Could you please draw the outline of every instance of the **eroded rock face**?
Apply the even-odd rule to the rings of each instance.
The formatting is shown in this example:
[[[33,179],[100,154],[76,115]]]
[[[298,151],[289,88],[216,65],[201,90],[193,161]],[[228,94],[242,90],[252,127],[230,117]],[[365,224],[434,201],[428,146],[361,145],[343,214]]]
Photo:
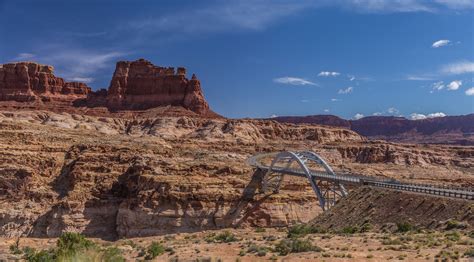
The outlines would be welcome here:
[[[65,112],[94,115],[110,116],[118,114],[122,117],[137,114],[128,112],[138,112],[150,109],[172,107],[178,109],[155,111],[156,115],[165,111],[172,115],[188,115],[187,111],[193,114],[209,117],[220,117],[209,109],[209,105],[204,98],[200,83],[194,73],[190,79],[186,78],[186,69],[181,67],[176,70],[172,67],[164,67],[156,66],[142,58],[136,61],[121,61],[117,63],[115,72],[110,83],[109,89],[101,89],[94,92],[86,84],[75,82],[66,82],[61,78],[54,76],[52,66],[42,65],[31,62],[23,62],[0,65],[0,107],[20,109],[26,108],[43,109],[58,112]]]
[[[107,107],[113,110],[140,110],[163,106],[180,106],[203,115],[209,111],[209,107],[203,96],[200,84],[200,82],[194,74],[191,79],[186,79],[186,69],[181,67],[176,70],[172,67],[164,67],[156,66],[144,59],[140,59],[132,62],[128,61],[121,61],[117,63],[115,71],[108,90],[106,99]]]
[[[295,177],[285,177],[279,194],[266,194],[261,191],[261,176],[245,163],[248,157],[259,152],[272,152],[286,150],[312,150],[321,155],[337,171],[426,183],[449,183],[467,187],[474,185],[474,147],[422,146],[367,141],[356,133],[346,129],[307,125],[282,124],[274,121],[211,119],[187,117],[156,117],[145,119],[129,119],[98,117],[42,111],[0,111],[0,236],[14,236],[55,237],[66,231],[81,232],[89,236],[109,238],[157,235],[175,232],[191,232],[209,229],[255,226],[264,227],[283,226],[310,221],[321,212],[314,194],[306,179]]]
[[[65,82],[63,78],[57,77],[53,74],[54,69],[52,66],[42,65],[32,62],[19,62],[0,65],[0,101],[5,100],[11,100],[21,102],[40,101],[63,100],[73,100],[86,97],[92,90],[86,84],[75,82]]]

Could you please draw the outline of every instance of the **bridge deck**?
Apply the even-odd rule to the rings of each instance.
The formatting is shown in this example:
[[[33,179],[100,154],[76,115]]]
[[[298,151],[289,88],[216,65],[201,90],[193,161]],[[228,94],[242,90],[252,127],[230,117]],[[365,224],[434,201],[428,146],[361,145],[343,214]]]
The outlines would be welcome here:
[[[433,185],[419,184],[411,184],[397,181],[393,179],[389,180],[385,180],[348,174],[336,174],[335,176],[324,172],[310,170],[310,175],[316,179],[329,182],[345,184],[357,186],[366,185],[374,187],[394,189],[396,190],[414,192],[426,194],[464,199],[474,200],[474,189],[447,188],[439,187]],[[298,169],[281,167],[275,165],[272,169],[273,172],[288,175],[302,177],[307,177],[304,171]],[[271,153],[269,154],[262,154],[251,157],[247,160],[248,164],[257,168],[264,170],[269,170],[270,166],[261,163],[261,159],[274,155]]]

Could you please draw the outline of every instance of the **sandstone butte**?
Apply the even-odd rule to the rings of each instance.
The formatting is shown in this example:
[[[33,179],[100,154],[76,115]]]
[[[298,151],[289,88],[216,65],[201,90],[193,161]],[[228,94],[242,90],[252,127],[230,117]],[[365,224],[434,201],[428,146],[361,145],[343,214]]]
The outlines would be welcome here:
[[[58,112],[85,113],[95,115],[113,115],[118,112],[122,112],[122,116],[127,116],[123,112],[137,112],[154,108],[175,107],[179,109],[172,112],[202,116],[216,117],[218,115],[211,111],[208,104],[204,98],[200,83],[194,73],[190,79],[186,78],[186,68],[178,67],[176,71],[173,67],[164,67],[156,66],[143,58],[136,61],[118,61],[109,88],[93,91],[86,84],[77,82],[67,82],[63,79],[54,75],[52,66],[39,64],[34,62],[25,62],[11,63],[0,65],[0,108],[16,108],[45,109]]]

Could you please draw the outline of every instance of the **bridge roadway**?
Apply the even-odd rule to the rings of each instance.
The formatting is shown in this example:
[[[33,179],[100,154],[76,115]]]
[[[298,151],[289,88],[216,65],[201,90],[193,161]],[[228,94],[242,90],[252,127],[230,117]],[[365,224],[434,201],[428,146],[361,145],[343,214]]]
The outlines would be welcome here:
[[[449,188],[445,187],[438,187],[434,185],[422,184],[414,184],[397,181],[393,179],[378,179],[370,177],[348,174],[338,174],[334,175],[319,171],[309,170],[312,177],[318,180],[348,185],[359,186],[365,185],[375,187],[392,189],[400,191],[406,191],[432,195],[448,197],[461,199],[474,200],[474,189]],[[247,161],[248,164],[256,168],[267,171],[270,169],[270,166],[261,163],[261,159],[275,155],[275,153],[267,153],[265,154],[261,154],[250,157]],[[272,171],[275,173],[279,173],[283,175],[288,175],[306,178],[307,176],[304,171],[299,169],[273,166]]]

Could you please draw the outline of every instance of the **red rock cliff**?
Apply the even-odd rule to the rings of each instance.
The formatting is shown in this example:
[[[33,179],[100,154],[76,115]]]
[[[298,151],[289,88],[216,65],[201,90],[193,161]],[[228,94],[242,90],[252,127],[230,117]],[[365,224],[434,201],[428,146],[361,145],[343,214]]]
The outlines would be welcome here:
[[[122,61],[118,62],[107,94],[107,107],[113,110],[122,110],[145,109],[166,105],[181,106],[200,114],[204,114],[209,111],[209,107],[203,95],[199,81],[194,74],[190,80],[186,78],[186,68],[177,67],[177,73],[173,67],[159,67],[144,59],[140,59],[132,62],[128,61]]]
[[[69,98],[76,99],[85,96],[92,91],[86,84],[74,82],[65,82],[64,79],[57,77],[53,74],[54,69],[52,66],[42,65],[32,62],[20,62],[16,63],[11,63],[0,65],[0,101],[15,101],[22,102],[35,101],[40,99],[45,101],[49,100]]]

